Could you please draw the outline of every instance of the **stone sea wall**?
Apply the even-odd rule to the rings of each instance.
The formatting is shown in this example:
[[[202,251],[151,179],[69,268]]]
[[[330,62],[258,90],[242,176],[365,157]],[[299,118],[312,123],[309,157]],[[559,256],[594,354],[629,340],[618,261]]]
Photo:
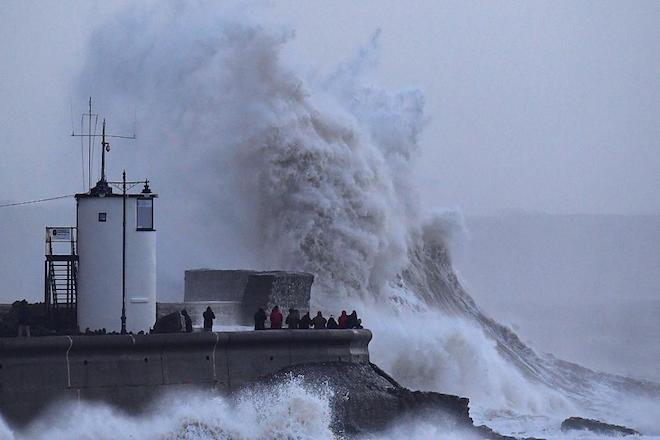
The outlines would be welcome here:
[[[0,338],[0,413],[12,423],[24,423],[34,418],[49,405],[61,399],[101,400],[129,409],[138,409],[163,391],[192,388],[215,389],[224,392],[231,392],[249,383],[293,365],[326,362],[369,363],[368,345],[372,336],[369,330],[276,330],[270,331],[223,332],[201,332],[186,334],[69,336],[27,338]]]

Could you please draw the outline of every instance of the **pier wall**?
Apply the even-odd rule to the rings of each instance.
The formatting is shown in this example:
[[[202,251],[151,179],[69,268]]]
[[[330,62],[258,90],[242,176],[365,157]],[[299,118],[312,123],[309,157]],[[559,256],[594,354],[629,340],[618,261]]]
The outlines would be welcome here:
[[[197,388],[231,392],[247,384],[291,365],[335,361],[354,363],[369,363],[368,345],[372,334],[367,330],[270,330],[238,332],[202,332],[186,334],[67,336],[24,338],[0,338],[0,413],[11,423],[25,423],[37,416],[51,404],[62,399],[83,400],[101,400],[130,410],[142,407],[158,394],[170,390]]]

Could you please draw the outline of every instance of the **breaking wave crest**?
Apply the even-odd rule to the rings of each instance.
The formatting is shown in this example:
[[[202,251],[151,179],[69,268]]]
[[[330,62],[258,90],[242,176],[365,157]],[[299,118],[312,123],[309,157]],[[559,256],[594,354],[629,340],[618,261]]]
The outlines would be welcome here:
[[[623,394],[657,403],[658,385],[599,373],[538,353],[522,343],[513,331],[486,317],[465,290],[451,267],[448,238],[459,225],[444,215],[432,215],[421,210],[412,179],[419,154],[418,140],[425,123],[423,92],[412,89],[389,92],[366,80],[377,58],[378,34],[354,59],[321,78],[294,69],[283,49],[294,34],[286,29],[265,26],[235,11],[213,10],[182,4],[175,7],[159,4],[157,8],[143,7],[118,14],[111,26],[101,27],[91,42],[89,58],[81,79],[86,94],[90,89],[121,126],[125,108],[136,109],[140,122],[140,149],[131,155],[155,176],[154,184],[161,192],[161,230],[182,230],[188,240],[162,240],[160,246],[159,296],[175,288],[170,286],[185,268],[198,266],[272,268],[309,271],[316,275],[313,293],[314,306],[333,311],[340,304],[364,310],[367,325],[374,330],[373,359],[407,386],[466,395],[485,420],[500,412],[528,415],[589,413],[615,416],[609,420],[660,432],[650,405],[640,417],[618,410]],[[108,60],[122,60],[109,68]],[[120,159],[130,153],[114,152]]]

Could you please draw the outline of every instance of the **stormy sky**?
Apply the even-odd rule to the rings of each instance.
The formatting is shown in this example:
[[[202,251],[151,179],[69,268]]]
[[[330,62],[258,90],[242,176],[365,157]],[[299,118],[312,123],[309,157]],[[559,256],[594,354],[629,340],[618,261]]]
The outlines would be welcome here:
[[[328,72],[362,46],[380,28],[381,51],[375,81],[392,88],[418,87],[425,93],[428,122],[421,141],[423,151],[417,176],[426,207],[457,207],[471,215],[513,210],[555,213],[660,214],[660,30],[660,4],[654,1],[459,2],[418,1],[312,2],[250,2],[233,8],[294,29],[295,36],[285,49],[291,58],[311,71]],[[0,165],[0,200],[23,200],[77,192],[82,186],[79,142],[69,136],[86,104],[78,98],[95,90],[81,91],[78,81],[86,58],[90,36],[114,11],[133,5],[113,2],[51,2],[5,1],[0,4],[0,130],[3,156]],[[140,148],[126,144],[116,148]],[[133,131],[125,126],[115,130]]]

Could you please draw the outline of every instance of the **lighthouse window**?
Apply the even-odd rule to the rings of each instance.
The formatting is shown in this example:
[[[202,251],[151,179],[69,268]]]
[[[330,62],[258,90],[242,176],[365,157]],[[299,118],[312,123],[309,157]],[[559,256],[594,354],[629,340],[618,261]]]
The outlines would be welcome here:
[[[153,198],[137,198],[137,230],[153,230]]]
[[[107,218],[107,213],[105,212],[99,212],[98,215],[98,221],[101,222],[106,222]]]

